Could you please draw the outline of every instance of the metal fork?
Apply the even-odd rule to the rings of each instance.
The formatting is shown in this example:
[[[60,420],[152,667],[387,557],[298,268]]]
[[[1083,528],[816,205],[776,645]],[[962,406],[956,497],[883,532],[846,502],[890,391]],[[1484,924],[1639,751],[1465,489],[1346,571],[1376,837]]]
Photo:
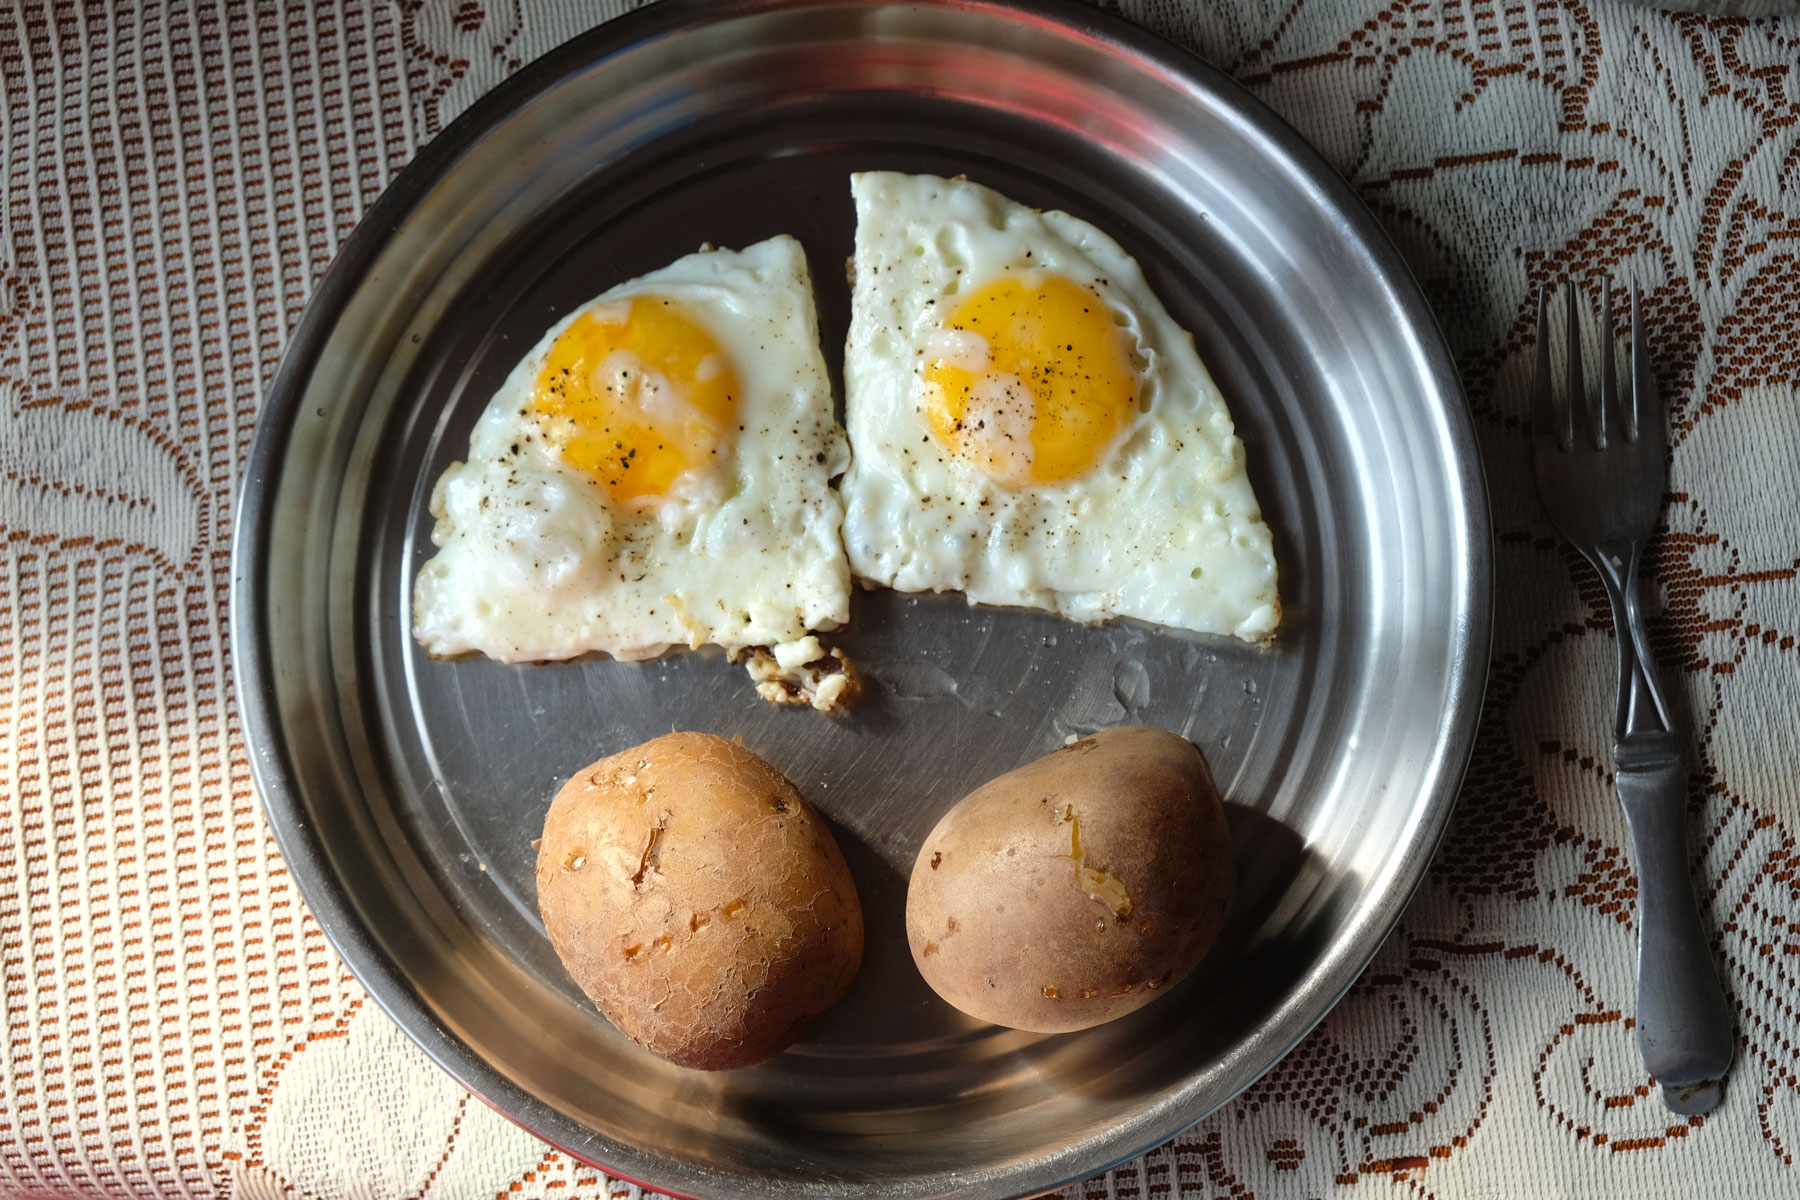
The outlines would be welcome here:
[[[1552,386],[1546,293],[1538,292],[1536,368],[1532,391],[1532,424],[1536,481],[1541,504],[1555,527],[1592,565],[1602,581],[1615,619],[1619,655],[1615,758],[1617,791],[1629,825],[1638,878],[1637,1039],[1645,1066],[1661,1085],[1665,1105],[1678,1114],[1706,1113],[1717,1106],[1735,1048],[1732,1020],[1710,952],[1690,875],[1685,837],[1686,775],[1668,704],[1661,692],[1639,602],[1639,575],[1645,544],[1657,521],[1665,490],[1665,428],[1650,366],[1638,288],[1631,288],[1630,405],[1621,409],[1612,342],[1613,316],[1610,279],[1602,283],[1601,366],[1598,411],[1590,414],[1584,388],[1575,283],[1566,284],[1568,379],[1560,397]]]

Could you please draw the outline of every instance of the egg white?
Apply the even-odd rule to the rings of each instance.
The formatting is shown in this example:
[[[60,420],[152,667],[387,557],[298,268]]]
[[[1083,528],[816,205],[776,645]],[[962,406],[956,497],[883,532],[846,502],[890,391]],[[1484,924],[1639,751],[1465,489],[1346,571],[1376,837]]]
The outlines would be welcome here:
[[[446,658],[474,652],[505,662],[557,660],[599,651],[624,660],[654,657],[676,646],[720,645],[728,650],[790,643],[848,620],[849,575],[840,537],[842,502],[829,482],[847,467],[848,446],[835,418],[804,253],[796,240],[781,235],[739,251],[708,248],[610,290],[562,319],[524,356],[495,394],[472,433],[467,461],[452,464],[437,482],[430,504],[436,553],[419,568],[413,594],[414,635],[431,655]],[[741,384],[738,429],[714,469],[685,477],[658,504],[620,505],[593,477],[564,461],[533,410],[533,387],[553,343],[568,327],[598,306],[639,296],[672,299],[698,320],[729,357]]]
[[[851,177],[857,213],[851,324],[845,359],[846,423],[855,458],[842,483],[846,509],[844,536],[852,572],[864,581],[905,591],[963,591],[971,603],[1042,608],[1085,623],[1123,616],[1181,629],[1262,641],[1272,635],[1280,616],[1273,542],[1245,472],[1244,451],[1222,397],[1195,351],[1191,336],[1171,318],[1130,256],[1095,226],[1060,211],[1036,211],[969,181],[873,171]],[[1005,486],[934,437],[924,410],[925,371],[932,359],[972,353],[945,324],[964,299],[1004,276],[1057,274],[1097,292],[1128,336],[1139,383],[1139,411],[1085,474],[1053,484]]]

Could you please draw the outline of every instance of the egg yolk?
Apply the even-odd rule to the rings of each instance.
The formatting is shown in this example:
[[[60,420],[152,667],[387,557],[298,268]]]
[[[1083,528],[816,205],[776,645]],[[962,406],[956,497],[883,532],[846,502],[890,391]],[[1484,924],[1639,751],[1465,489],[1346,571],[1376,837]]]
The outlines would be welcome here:
[[[740,385],[731,361],[708,330],[676,302],[653,295],[599,305],[575,321],[552,345],[536,383],[533,401],[546,435],[568,462],[597,480],[620,503],[639,507],[656,503],[683,474],[708,470],[723,455],[736,422]]]
[[[1033,278],[1005,277],[969,297],[948,321],[925,368],[924,406],[930,427],[943,447],[969,460],[1006,487],[1055,483],[1075,478],[1093,467],[1133,416],[1139,385],[1127,338],[1096,291],[1061,276],[1045,275]]]

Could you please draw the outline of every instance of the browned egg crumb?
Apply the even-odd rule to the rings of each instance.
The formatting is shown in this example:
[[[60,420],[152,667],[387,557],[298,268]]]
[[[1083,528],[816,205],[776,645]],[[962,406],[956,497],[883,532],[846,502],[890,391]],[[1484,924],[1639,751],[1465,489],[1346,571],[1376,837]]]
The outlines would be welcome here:
[[[845,714],[862,695],[861,674],[839,648],[829,648],[819,657],[784,670],[769,647],[748,647],[734,655],[732,660],[743,662],[761,698],[778,705],[808,706],[835,717]]]

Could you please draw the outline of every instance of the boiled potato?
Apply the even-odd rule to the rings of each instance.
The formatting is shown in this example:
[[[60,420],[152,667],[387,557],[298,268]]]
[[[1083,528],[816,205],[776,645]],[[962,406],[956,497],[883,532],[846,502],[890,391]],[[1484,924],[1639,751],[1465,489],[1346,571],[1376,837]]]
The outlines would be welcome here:
[[[577,773],[557,794],[547,814],[537,864],[538,902],[550,940],[572,977],[611,1022],[640,1045],[680,1065],[711,1070],[741,1067],[765,1060],[793,1043],[810,1021],[843,993],[858,970],[864,925],[854,884],[830,831],[779,772],[736,742],[701,733],[673,733],[604,759]]]
[[[967,1014],[996,1024],[1039,1032],[1065,1032],[1094,1026],[1137,1010],[1195,968],[1219,933],[1236,876],[1223,806],[1200,752],[1184,738],[1150,727],[1125,727],[1098,733],[990,781],[953,807],[927,837],[910,877],[906,917],[909,945],[918,968],[938,995]]]

